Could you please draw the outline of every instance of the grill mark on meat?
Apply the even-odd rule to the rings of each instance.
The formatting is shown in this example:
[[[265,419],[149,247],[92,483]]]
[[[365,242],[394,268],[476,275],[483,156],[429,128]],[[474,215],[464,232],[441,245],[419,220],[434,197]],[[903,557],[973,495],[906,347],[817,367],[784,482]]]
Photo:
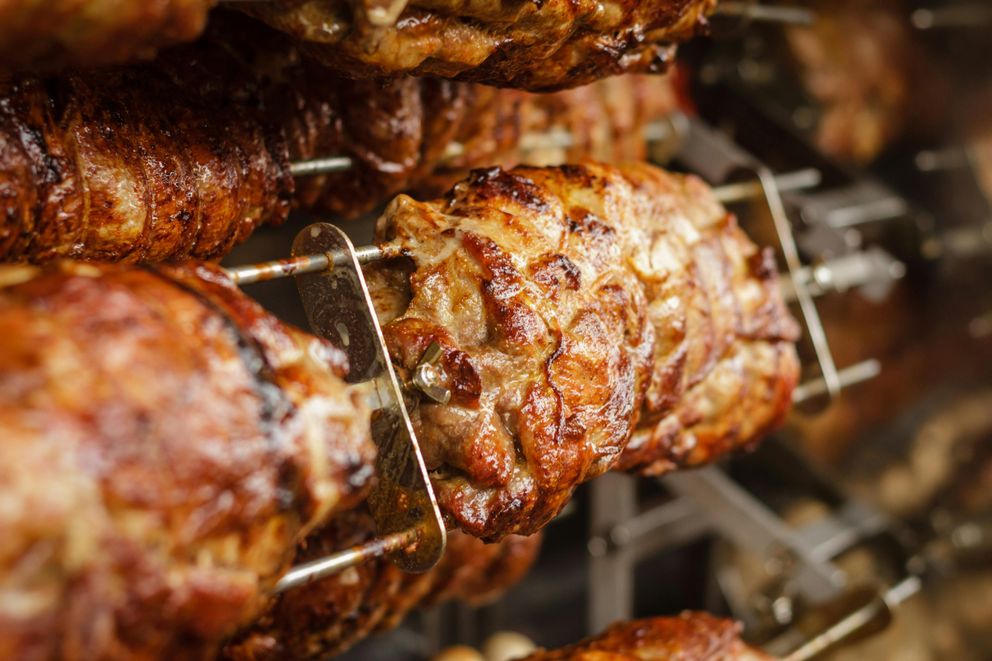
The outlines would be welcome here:
[[[497,166],[491,168],[471,170],[467,184],[472,187],[474,197],[480,200],[498,200],[508,198],[528,208],[540,213],[549,211],[548,203],[542,195],[539,187],[531,180],[519,174],[508,172],[501,167]]]
[[[581,273],[575,263],[566,256],[561,254],[547,254],[530,267],[531,278],[537,283],[553,298],[557,299],[559,291],[562,285],[575,292],[581,288]]]
[[[560,446],[565,437],[566,425],[566,417],[565,402],[563,394],[561,390],[554,380],[553,371],[554,364],[564,353],[564,345],[563,334],[557,330],[555,349],[544,363],[544,374],[546,381],[555,397],[558,414],[558,418],[553,435],[554,442],[556,446]]]

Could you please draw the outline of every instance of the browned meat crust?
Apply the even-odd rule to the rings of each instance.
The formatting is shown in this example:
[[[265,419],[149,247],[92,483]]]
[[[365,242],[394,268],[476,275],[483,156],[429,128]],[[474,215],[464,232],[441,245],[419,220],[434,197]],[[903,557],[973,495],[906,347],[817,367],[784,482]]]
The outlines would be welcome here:
[[[64,67],[81,67],[114,64],[137,58],[149,58],[157,49],[167,45],[192,40],[198,36],[206,23],[208,13],[218,0],[44,0],[0,0],[0,73],[19,71],[52,71]]]
[[[374,632],[397,626],[413,608],[460,600],[478,604],[493,600],[521,579],[534,562],[540,547],[540,535],[525,537],[510,536],[498,544],[486,544],[476,538],[453,531],[449,536],[447,552],[437,566],[422,575],[406,574],[387,561],[377,561],[354,568],[313,585],[283,595],[261,619],[225,647],[222,657],[233,661],[275,661],[279,659],[306,659],[327,658],[345,650]],[[342,514],[323,529],[311,535],[298,553],[297,562],[312,560],[349,545],[359,544],[371,538],[374,527],[367,513],[359,510]]]
[[[349,217],[370,210],[403,189],[446,187],[473,165],[527,161],[550,162],[591,154],[610,161],[643,159],[644,143],[636,137],[644,123],[671,112],[674,97],[665,81],[628,80],[546,97],[437,80],[351,81],[330,75],[323,67],[302,63],[293,46],[277,34],[235,15],[218,24],[208,40],[167,54],[152,64],[45,79],[23,78],[0,84],[0,260],[42,262],[61,257],[136,262],[219,258],[263,223],[282,223],[293,201],[302,207]],[[332,155],[349,156],[355,164],[349,172],[292,181],[288,162]],[[570,130],[575,144],[568,149],[522,153],[519,145],[526,135],[547,129]],[[456,160],[441,164],[453,141],[463,145]]]
[[[411,0],[395,25],[375,26],[359,4],[324,0],[286,0],[282,2],[246,4],[244,10],[305,42],[310,53],[336,70],[360,78],[406,74],[449,78],[534,91],[547,91],[582,85],[604,77],[625,73],[664,71],[674,58],[674,44],[694,36],[706,27],[706,16],[715,8],[716,0],[666,0],[599,2],[588,0],[562,0],[490,2],[483,0]]]
[[[558,650],[535,652],[520,661],[771,661],[770,657],[744,644],[739,637],[741,626],[731,621],[719,619],[704,613],[686,612],[677,617],[662,617],[615,624],[600,635]]]
[[[445,385],[453,392],[450,405],[422,402],[413,417],[436,492],[449,524],[486,539],[537,531],[562,509],[577,485],[616,466],[653,473],[711,461],[727,451],[751,444],[787,412],[799,369],[793,343],[799,331],[781,301],[773,256],[756,248],[699,179],[668,174],[645,164],[612,168],[591,163],[583,166],[478,170],[443,199],[422,203],[400,195],[380,219],[379,242],[400,257],[369,269],[368,276],[393,361],[401,372],[413,369],[432,341],[441,344]],[[632,434],[639,426],[638,441],[624,454]]]
[[[217,269],[193,264],[154,270],[62,262],[43,271],[9,266],[0,268],[0,479],[4,487],[0,521],[5,531],[0,546],[0,657],[7,659],[210,659],[223,639],[254,618],[265,605],[265,595],[307,532],[336,511],[354,505],[371,477],[374,455],[364,403],[338,378],[345,371],[344,355],[320,341],[281,324],[234,288]]]

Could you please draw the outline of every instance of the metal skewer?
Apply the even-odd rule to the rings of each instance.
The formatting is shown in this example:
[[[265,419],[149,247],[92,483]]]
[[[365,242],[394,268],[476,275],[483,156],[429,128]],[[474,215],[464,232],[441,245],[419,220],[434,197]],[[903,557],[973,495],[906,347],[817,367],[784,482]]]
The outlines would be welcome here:
[[[985,3],[962,3],[962,4],[933,9],[919,9],[914,11],[911,16],[911,23],[917,30],[955,29],[966,29],[985,28],[992,24],[992,7]]]
[[[740,18],[750,22],[766,22],[806,26],[814,25],[817,17],[815,11],[807,8],[791,6],[762,4],[752,1],[730,1],[721,3],[715,13],[719,15]]]
[[[368,543],[351,548],[292,568],[279,580],[273,589],[274,594],[305,586],[340,572],[346,569],[403,549],[415,541],[416,535],[411,531],[401,531],[401,532],[377,538]]]
[[[895,608],[922,590],[922,583],[919,577],[911,575],[891,587],[873,593],[863,591],[859,594],[852,595],[856,603],[858,598],[866,599],[843,617],[822,631],[807,640],[784,657],[784,661],[809,661],[827,652],[871,634],[880,632],[887,628],[893,619]]]

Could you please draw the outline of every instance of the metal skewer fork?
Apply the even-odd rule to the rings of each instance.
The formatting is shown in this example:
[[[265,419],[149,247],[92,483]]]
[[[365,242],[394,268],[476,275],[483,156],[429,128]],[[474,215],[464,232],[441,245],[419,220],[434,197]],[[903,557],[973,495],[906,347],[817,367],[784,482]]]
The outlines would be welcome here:
[[[404,570],[421,571],[433,565],[443,552],[446,533],[397,377],[391,366],[361,266],[390,256],[387,251],[375,246],[354,247],[342,230],[324,222],[302,229],[293,245],[293,258],[231,268],[227,272],[238,285],[291,276],[296,277],[302,299],[314,332],[348,353],[351,368],[347,381],[369,385],[378,410],[373,419],[373,436],[380,451],[376,469],[381,477],[369,500],[378,536],[369,542],[290,569],[274,587],[275,593],[297,588],[383,555],[390,555]],[[435,401],[445,402],[449,394],[435,384],[436,374],[430,365],[433,348],[428,348],[410,386]],[[804,170],[779,176],[780,188],[794,190],[816,186],[820,178],[816,170]],[[746,182],[716,189],[715,193],[722,202],[742,201],[760,194],[760,188]]]

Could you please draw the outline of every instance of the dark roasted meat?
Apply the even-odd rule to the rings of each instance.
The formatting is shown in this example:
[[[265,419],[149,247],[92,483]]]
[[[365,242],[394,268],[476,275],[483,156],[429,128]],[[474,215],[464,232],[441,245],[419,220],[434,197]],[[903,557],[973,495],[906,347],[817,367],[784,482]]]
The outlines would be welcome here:
[[[450,405],[422,402],[413,417],[439,501],[450,524],[489,540],[538,530],[559,512],[577,485],[615,467],[655,474],[712,460],[733,449],[753,443],[787,412],[799,368],[793,346],[798,329],[781,301],[773,256],[755,247],[699,179],[668,174],[645,164],[612,168],[591,163],[583,166],[479,170],[440,201],[422,203],[400,195],[380,219],[379,242],[401,258],[378,264],[367,272],[393,362],[403,372],[414,368],[432,341],[442,345],[443,384],[453,392]],[[627,449],[635,428],[639,441]]]
[[[663,617],[620,623],[612,626],[600,635],[558,650],[536,652],[519,661],[771,661],[771,657],[746,645],[739,637],[741,626],[731,621],[719,619],[704,613],[686,612],[677,617]]]
[[[42,271],[26,266],[0,267],[0,481],[3,485],[0,600],[0,659],[212,659],[223,639],[255,618],[266,605],[266,592],[286,567],[304,536],[333,513],[355,504],[371,477],[374,454],[365,404],[339,377],[345,370],[344,355],[319,340],[281,324],[233,287],[217,268],[194,265],[146,269],[61,262]]]
[[[587,0],[561,0],[496,2],[453,0],[411,0],[397,22],[383,26],[376,25],[358,3],[329,0],[287,0],[280,2],[245,4],[244,10],[308,44],[308,52],[336,70],[358,78],[375,78],[399,74],[435,76],[534,91],[546,91],[582,85],[604,77],[625,73],[664,71],[673,59],[675,44],[699,33],[706,26],[706,16],[715,8],[716,0],[665,0],[598,2]]]
[[[0,0],[0,73],[19,71],[50,71],[60,68],[105,65],[153,55],[157,48],[194,39],[203,29],[210,9],[217,0],[62,0]]]
[[[325,658],[343,651],[374,632],[395,627],[416,606],[430,606],[453,600],[461,600],[476,604],[491,601],[522,578],[532,565],[540,548],[540,535],[525,537],[511,536],[496,544],[486,544],[476,538],[453,531],[449,534],[447,551],[437,566],[422,575],[406,574],[385,560],[371,562],[307,587],[283,595],[261,619],[226,646],[223,657],[232,661],[275,661],[279,659],[310,659]],[[318,558],[348,545],[359,544],[371,538],[374,527],[366,512],[359,510],[341,514],[323,529],[313,533],[298,553],[297,562],[304,562]]]
[[[535,160],[543,162],[592,154],[607,160],[636,160],[644,157],[644,146],[638,135],[645,122],[670,113],[674,98],[666,81],[623,80],[547,97],[438,80],[352,81],[333,76],[322,67],[303,63],[285,38],[236,15],[220,22],[204,42],[170,52],[151,64],[43,79],[17,79],[0,85],[0,260],[41,262],[60,257],[138,262],[221,257],[262,223],[285,220],[292,204],[348,217],[370,210],[401,190],[446,187],[472,166]],[[348,172],[292,181],[288,162],[332,155],[350,156],[355,166]],[[575,144],[567,149],[528,151],[520,147],[533,133],[548,129],[571,132]]]

